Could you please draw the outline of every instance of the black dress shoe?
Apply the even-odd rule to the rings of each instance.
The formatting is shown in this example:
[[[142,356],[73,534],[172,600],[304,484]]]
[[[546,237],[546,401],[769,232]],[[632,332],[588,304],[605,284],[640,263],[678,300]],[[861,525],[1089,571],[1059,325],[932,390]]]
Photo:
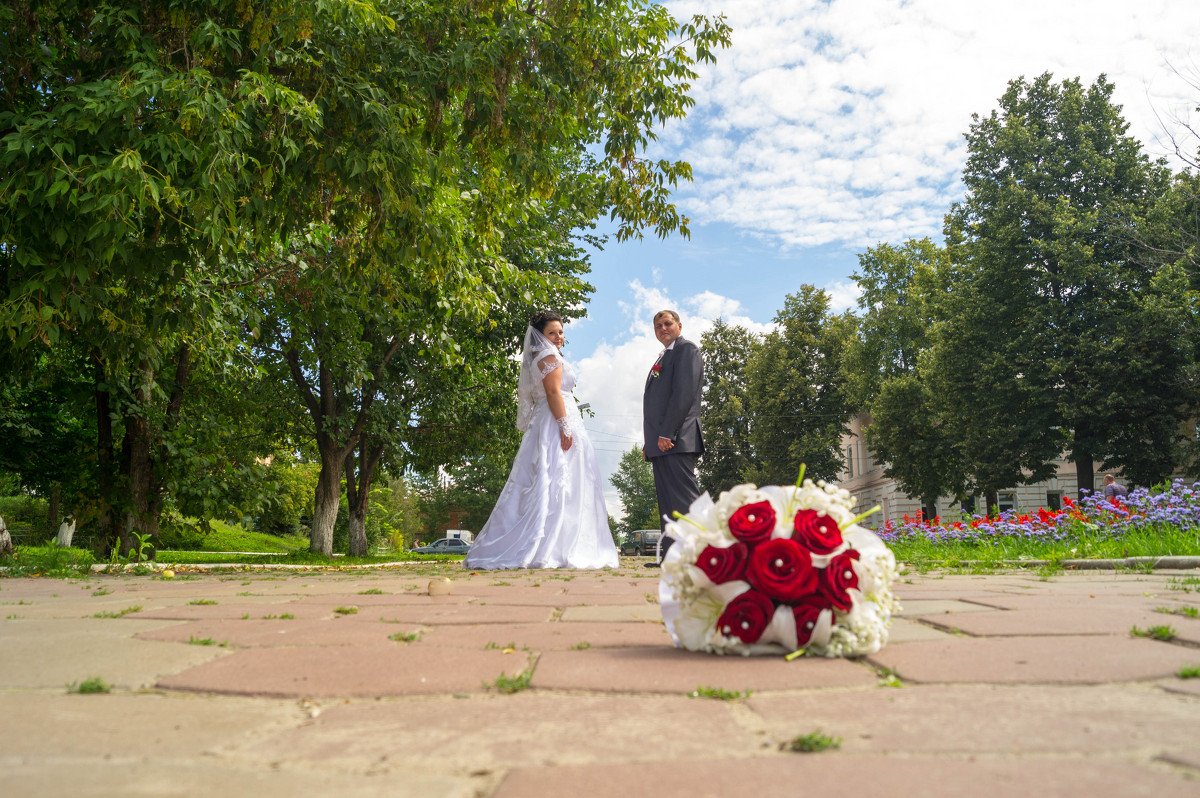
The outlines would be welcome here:
[[[649,568],[661,568],[661,563],[657,562],[651,562],[646,564],[645,562],[644,567]]]

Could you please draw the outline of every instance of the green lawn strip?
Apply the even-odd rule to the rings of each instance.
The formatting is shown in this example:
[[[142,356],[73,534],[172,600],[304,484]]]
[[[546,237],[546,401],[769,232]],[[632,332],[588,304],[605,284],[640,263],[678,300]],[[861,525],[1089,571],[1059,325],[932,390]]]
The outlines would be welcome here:
[[[887,542],[898,560],[916,567],[983,569],[1009,568],[1026,561],[1059,562],[1080,559],[1122,559],[1134,557],[1200,556],[1200,530],[1161,526],[1117,536],[1093,534],[1085,530],[1061,540],[1047,541],[1011,535],[983,536],[962,540],[931,540],[921,535],[908,535],[891,539]]]

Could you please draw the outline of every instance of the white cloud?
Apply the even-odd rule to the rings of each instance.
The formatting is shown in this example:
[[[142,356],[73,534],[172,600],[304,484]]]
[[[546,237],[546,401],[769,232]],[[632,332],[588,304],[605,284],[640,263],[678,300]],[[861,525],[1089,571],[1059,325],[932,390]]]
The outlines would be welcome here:
[[[642,444],[642,396],[648,372],[662,348],[653,333],[653,315],[662,309],[672,309],[679,313],[684,337],[698,343],[719,316],[730,324],[742,326],[755,333],[764,334],[773,329],[773,325],[759,323],[750,318],[736,300],[707,291],[677,300],[658,288],[633,280],[628,284],[629,299],[618,303],[628,322],[622,335],[616,342],[601,342],[590,355],[574,362],[580,380],[574,394],[581,403],[589,403],[595,416],[584,421],[596,450],[610,514],[620,517],[623,512],[618,496],[608,481],[617,468],[622,453]]]
[[[677,192],[678,204],[699,224],[723,222],[794,248],[835,242],[853,246],[940,233],[943,214],[961,192],[959,177],[972,113],[989,114],[1010,80],[1051,71],[1057,80],[1078,77],[1088,86],[1103,72],[1116,86],[1114,100],[1122,106],[1131,131],[1155,158],[1172,150],[1159,118],[1185,117],[1195,103],[1195,91],[1168,67],[1196,68],[1188,47],[1200,38],[1200,16],[1166,0],[1096,0],[1092,2],[1017,0],[965,3],[960,0],[736,0],[666,0],[677,20],[697,13],[726,15],[733,27],[733,48],[717,52],[717,65],[702,65],[692,91],[697,103],[687,119],[663,130],[659,155],[684,158],[695,167],[695,182]]]

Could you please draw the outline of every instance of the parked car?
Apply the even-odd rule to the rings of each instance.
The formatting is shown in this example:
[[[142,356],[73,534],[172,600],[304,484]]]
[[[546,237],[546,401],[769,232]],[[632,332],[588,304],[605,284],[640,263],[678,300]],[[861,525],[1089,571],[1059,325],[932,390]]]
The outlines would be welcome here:
[[[627,556],[651,556],[655,554],[661,533],[659,529],[641,529],[629,533],[620,548],[620,554]]]
[[[464,555],[470,550],[470,542],[455,538],[437,540],[431,544],[414,549],[414,553],[429,554],[460,554]]]

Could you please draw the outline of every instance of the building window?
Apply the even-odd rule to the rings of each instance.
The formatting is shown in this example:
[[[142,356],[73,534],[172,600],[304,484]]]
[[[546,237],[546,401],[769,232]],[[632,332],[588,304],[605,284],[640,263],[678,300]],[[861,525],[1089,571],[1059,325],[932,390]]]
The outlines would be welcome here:
[[[925,519],[931,521],[938,516],[937,507],[936,502],[922,507],[922,512]]]
[[[1000,492],[997,496],[997,506],[1000,513],[1008,511],[1015,511],[1017,508],[1016,496],[1014,492]]]
[[[1048,492],[1047,494],[1046,505],[1047,509],[1057,511],[1061,509],[1062,505],[1062,498],[1063,494],[1060,492]]]
[[[846,471],[849,478],[853,478],[855,476],[854,469],[853,445],[849,445],[846,450]]]

